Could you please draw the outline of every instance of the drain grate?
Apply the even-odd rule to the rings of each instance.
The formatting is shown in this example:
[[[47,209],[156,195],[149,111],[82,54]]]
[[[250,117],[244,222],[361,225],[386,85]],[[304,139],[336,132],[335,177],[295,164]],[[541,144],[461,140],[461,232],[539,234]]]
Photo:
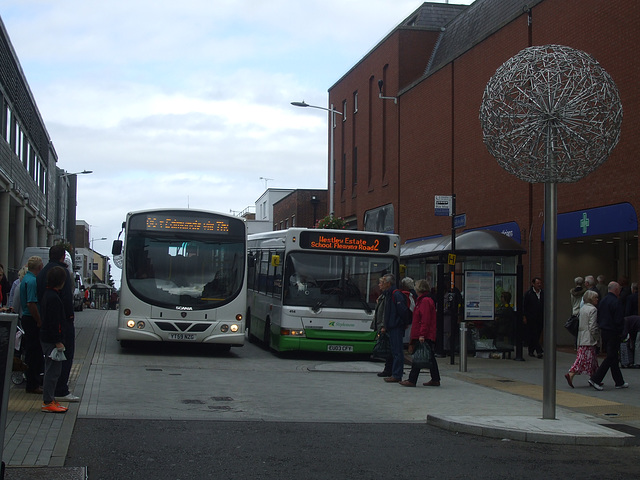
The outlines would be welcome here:
[[[229,411],[233,408],[230,406],[225,405],[221,406],[209,406],[207,407],[211,410],[224,411]]]
[[[200,405],[205,404],[205,402],[201,400],[193,399],[186,399],[182,400],[183,405],[184,404],[195,404]]]
[[[215,396],[210,398],[215,401],[225,402],[229,401],[233,401],[233,398],[231,397],[219,396]]]

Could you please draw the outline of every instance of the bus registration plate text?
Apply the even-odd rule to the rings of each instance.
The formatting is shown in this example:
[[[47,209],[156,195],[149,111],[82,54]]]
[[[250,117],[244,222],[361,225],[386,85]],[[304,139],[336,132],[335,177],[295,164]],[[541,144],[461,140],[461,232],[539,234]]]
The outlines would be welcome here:
[[[353,352],[353,346],[349,345],[328,345],[327,347],[327,351],[334,352]]]
[[[169,340],[196,340],[196,336],[197,335],[193,334],[171,333],[173,334],[169,334]]]

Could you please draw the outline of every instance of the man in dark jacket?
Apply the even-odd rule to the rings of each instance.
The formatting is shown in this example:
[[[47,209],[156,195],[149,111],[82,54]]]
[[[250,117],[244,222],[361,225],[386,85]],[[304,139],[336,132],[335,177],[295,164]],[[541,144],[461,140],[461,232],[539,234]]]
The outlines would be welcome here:
[[[398,383],[402,380],[404,365],[403,339],[406,326],[404,320],[409,310],[406,296],[399,290],[395,290],[395,276],[391,274],[385,274],[380,281],[380,286],[385,299],[384,318],[384,325],[381,329],[381,332],[386,332],[389,336],[392,353],[392,357],[386,362],[384,371],[380,375],[388,375],[383,379],[387,382]]]
[[[55,391],[56,400],[63,401],[76,402],[80,399],[69,391],[68,384],[73,361],[75,346],[74,308],[73,301],[73,287],[74,283],[68,270],[65,261],[66,251],[62,245],[53,245],[49,251],[49,261],[37,276],[37,282],[38,298],[40,302],[47,286],[47,277],[49,270],[56,266],[64,268],[66,275],[65,283],[60,292],[60,297],[64,306],[66,321],[64,325],[63,338],[66,359],[62,364],[62,371],[58,379]]]
[[[529,356],[534,357],[537,351],[537,358],[542,358],[543,354],[543,350],[540,344],[540,337],[542,333],[544,322],[544,297],[542,287],[542,280],[538,277],[534,277],[531,283],[531,287],[525,294],[523,300],[523,321],[525,328]]]
[[[608,286],[608,294],[598,303],[598,315],[597,320],[600,328],[602,341],[602,346],[607,355],[595,373],[587,382],[594,388],[599,391],[603,390],[602,382],[609,369],[614,380],[616,388],[628,388],[628,383],[625,382],[618,364],[618,352],[621,341],[621,337],[624,327],[624,314],[623,307],[618,298],[621,291],[621,286],[616,282],[610,282]]]

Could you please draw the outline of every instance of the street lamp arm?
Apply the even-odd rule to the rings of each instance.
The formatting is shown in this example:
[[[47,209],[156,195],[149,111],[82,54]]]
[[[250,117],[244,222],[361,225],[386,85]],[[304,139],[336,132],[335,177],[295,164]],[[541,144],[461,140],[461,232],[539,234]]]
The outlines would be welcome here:
[[[62,174],[58,177],[63,178],[76,175],[85,174],[90,174],[94,172],[89,170],[88,170],[84,170],[80,172],[68,173],[66,173]]]
[[[335,118],[335,114],[342,115],[344,119],[343,113],[333,108],[333,102],[329,108],[307,104],[304,100],[301,102],[291,102],[292,106],[303,107],[310,107],[326,111],[331,113],[329,130],[330,132],[330,141],[329,150],[330,154],[329,165],[329,183],[328,187],[329,191],[329,214],[332,219],[334,216],[334,193],[335,173],[335,169],[334,165],[335,161],[334,154],[334,140]]]
[[[314,108],[330,112],[335,114],[344,115],[343,112],[330,108],[313,105],[307,104],[304,100],[301,102],[292,102],[290,103],[294,106],[301,107],[307,107]]]

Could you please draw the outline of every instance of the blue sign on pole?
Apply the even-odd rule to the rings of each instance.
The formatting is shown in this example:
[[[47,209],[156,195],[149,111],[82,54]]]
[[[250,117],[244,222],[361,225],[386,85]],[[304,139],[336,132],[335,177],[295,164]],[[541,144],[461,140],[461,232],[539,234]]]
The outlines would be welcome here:
[[[454,227],[455,229],[462,228],[466,227],[466,214],[459,214],[454,217]]]

